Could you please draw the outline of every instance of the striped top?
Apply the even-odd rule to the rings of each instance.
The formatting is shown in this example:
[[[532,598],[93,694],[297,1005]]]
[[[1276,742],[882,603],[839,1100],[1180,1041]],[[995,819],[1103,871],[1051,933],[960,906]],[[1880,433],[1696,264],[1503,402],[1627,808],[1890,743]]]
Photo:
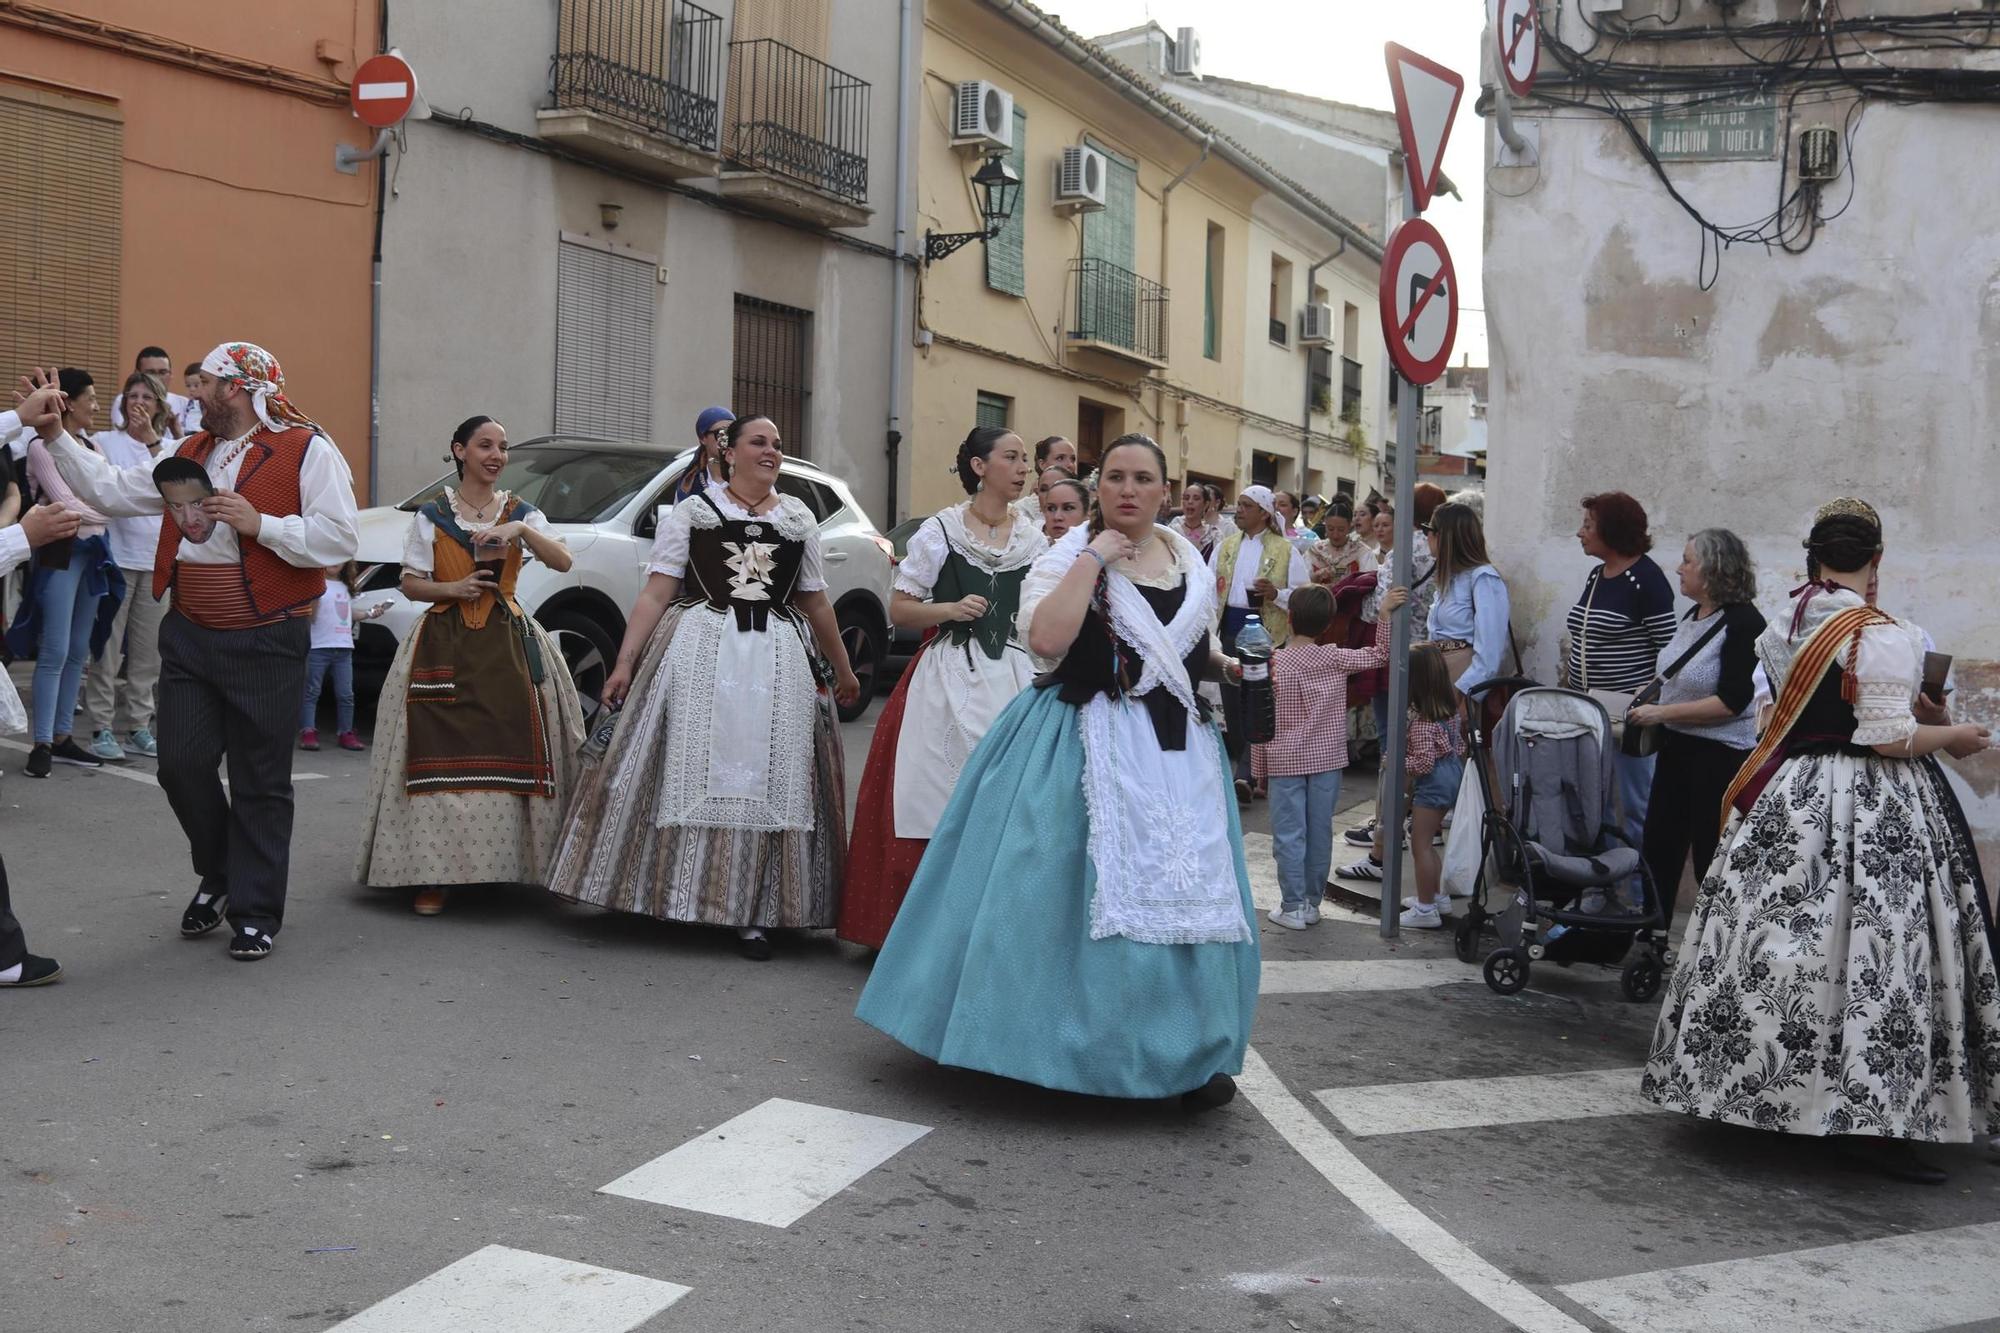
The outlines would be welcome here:
[[[1606,579],[1602,564],[1592,571],[1578,600],[1568,611],[1567,628],[1570,641],[1568,676],[1572,688],[1633,692],[1645,687],[1655,676],[1659,653],[1677,632],[1673,592],[1659,566],[1643,554],[1625,573]]]

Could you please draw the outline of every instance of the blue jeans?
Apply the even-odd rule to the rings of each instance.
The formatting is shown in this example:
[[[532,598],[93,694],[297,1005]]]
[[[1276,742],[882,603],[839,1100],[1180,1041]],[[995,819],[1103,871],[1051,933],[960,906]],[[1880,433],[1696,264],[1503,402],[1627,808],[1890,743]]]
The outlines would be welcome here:
[[[1303,776],[1274,776],[1269,779],[1269,797],[1273,846],[1283,907],[1288,910],[1320,902],[1331,871],[1333,844],[1332,824],[1342,782],[1341,770]]]
[[[1636,849],[1643,849],[1645,827],[1657,755],[1634,758],[1614,750],[1614,786],[1617,813],[1615,826],[1626,844]],[[1642,906],[1642,879],[1635,875],[1628,888],[1632,906]],[[1660,893],[1670,896],[1676,891],[1676,886],[1661,886]],[[1607,799],[1607,821],[1612,818],[1609,793]]]
[[[36,744],[50,744],[56,736],[70,734],[84,667],[89,658],[90,641],[100,595],[88,592],[82,553],[74,554],[70,568],[48,570],[39,592],[40,626],[33,682],[33,739]]]
[[[326,677],[331,674],[337,709],[337,733],[344,734],[354,730],[353,650],[338,648],[311,648],[307,658],[305,687],[300,724],[300,731],[316,729],[318,705]]]

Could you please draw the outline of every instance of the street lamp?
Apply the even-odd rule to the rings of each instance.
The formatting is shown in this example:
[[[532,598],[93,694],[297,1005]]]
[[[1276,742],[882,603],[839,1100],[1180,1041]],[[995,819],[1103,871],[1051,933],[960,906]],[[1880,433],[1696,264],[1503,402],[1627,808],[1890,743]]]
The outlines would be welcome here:
[[[1014,212],[1021,190],[1021,179],[998,151],[988,155],[971,182],[980,189],[983,200],[981,214],[986,225],[983,230],[954,233],[938,233],[927,230],[925,237],[924,262],[929,263],[944,258],[974,240],[986,241],[999,234]]]

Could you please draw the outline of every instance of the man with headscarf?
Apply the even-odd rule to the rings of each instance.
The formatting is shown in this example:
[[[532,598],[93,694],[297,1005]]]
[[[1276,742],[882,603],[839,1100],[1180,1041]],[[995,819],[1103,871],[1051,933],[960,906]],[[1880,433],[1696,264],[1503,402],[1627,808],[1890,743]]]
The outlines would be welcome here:
[[[187,838],[200,884],[181,921],[183,937],[198,938],[226,920],[231,924],[230,956],[247,962],[268,956],[283,917],[293,816],[292,734],[304,683],[313,608],[326,586],[324,570],[352,559],[357,547],[356,510],[349,467],[325,432],[288,402],[278,361],[253,343],[219,345],[203,362],[196,394],[206,428],[182,442],[175,456],[202,465],[216,491],[201,504],[216,526],[208,541],[184,544],[179,524],[163,524],[149,593],[157,599],[171,586],[174,598],[160,630],[161,679],[158,703],[159,778]],[[113,516],[160,515],[165,507],[149,466],[122,470],[71,440],[61,428],[59,390],[39,371],[27,379],[21,417],[40,432],[66,483],[89,504]],[[232,788],[225,792],[218,771],[227,754]]]
[[[1218,602],[1222,606],[1221,635],[1223,653],[1234,655],[1236,636],[1252,613],[1257,614],[1276,646],[1283,646],[1290,634],[1287,609],[1291,589],[1309,582],[1307,562],[1273,523],[1278,511],[1270,488],[1254,484],[1239,494],[1234,513],[1235,530],[1221,540],[1209,557],[1211,569],[1217,578]],[[1251,759],[1240,688],[1226,683],[1223,690],[1225,713],[1225,742],[1236,767],[1238,800],[1247,800],[1251,793]]]

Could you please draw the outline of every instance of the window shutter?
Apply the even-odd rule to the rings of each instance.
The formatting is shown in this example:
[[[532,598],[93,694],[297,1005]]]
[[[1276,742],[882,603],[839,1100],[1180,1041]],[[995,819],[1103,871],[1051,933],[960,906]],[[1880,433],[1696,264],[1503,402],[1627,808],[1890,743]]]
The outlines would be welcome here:
[[[1083,257],[1099,259],[1129,274],[1135,272],[1135,245],[1137,164],[1092,140],[1089,145],[1106,156],[1106,208],[1083,216]],[[1099,280],[1096,308],[1099,337],[1126,347],[1135,345],[1138,323],[1138,285],[1127,280],[1108,277]]]
[[[989,288],[1015,296],[1025,296],[1024,216],[1028,199],[1025,145],[1026,145],[1026,112],[1016,105],[1013,116],[1010,164],[1024,184],[1017,193],[1014,212],[999,234],[986,243],[986,278]]]
[[[1006,428],[1010,425],[1012,399],[1006,396],[979,390],[976,395],[975,426]]]
[[[122,124],[117,107],[26,87],[0,85],[0,278],[7,296],[0,304],[0,365],[15,368],[53,363],[90,370],[103,400],[115,395],[128,361],[120,350],[122,186]]]
[[[645,441],[652,439],[655,287],[655,266],[648,262],[569,242],[559,244],[556,392],[554,423],[556,432]]]

